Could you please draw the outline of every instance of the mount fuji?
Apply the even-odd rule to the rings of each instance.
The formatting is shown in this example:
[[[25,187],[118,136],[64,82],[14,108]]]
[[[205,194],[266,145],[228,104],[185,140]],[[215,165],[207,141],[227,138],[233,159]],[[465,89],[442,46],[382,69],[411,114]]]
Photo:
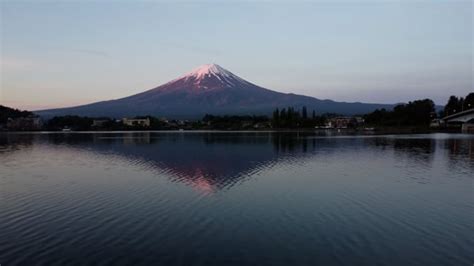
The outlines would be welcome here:
[[[216,64],[203,65],[180,77],[157,87],[128,97],[73,107],[35,111],[40,115],[46,117],[65,115],[75,115],[95,117],[106,116],[119,118],[142,115],[151,115],[161,117],[187,119],[201,118],[204,114],[225,115],[269,115],[276,108],[292,107],[299,108],[305,106],[310,110],[314,110],[319,113],[360,114],[370,112],[378,108],[384,108],[391,109],[394,105],[338,102],[289,93],[281,93],[261,87],[245,80]]]

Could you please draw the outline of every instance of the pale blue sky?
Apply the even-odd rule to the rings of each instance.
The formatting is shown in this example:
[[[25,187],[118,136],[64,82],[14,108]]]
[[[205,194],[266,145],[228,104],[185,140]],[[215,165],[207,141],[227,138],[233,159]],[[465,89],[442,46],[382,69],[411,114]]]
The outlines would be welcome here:
[[[464,95],[473,90],[473,6],[471,1],[415,1],[257,2],[253,1],[225,3],[217,1],[172,2],[90,1],[46,2],[9,1],[1,0],[1,85],[0,104],[33,109],[66,106],[123,97],[149,89],[175,78],[202,64],[215,63],[256,84],[270,89],[344,101],[394,103],[428,97],[443,105],[450,94]]]

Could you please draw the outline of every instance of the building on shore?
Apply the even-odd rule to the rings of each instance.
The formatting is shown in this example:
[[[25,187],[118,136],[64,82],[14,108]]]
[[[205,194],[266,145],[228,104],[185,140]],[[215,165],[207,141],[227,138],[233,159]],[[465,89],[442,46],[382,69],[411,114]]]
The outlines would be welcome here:
[[[440,119],[434,119],[432,120],[431,120],[430,124],[430,128],[439,128],[441,127],[441,123],[442,123]]]
[[[474,133],[474,119],[472,119],[468,121],[463,124],[462,125],[462,132],[465,133]]]
[[[323,127],[318,127],[316,128],[331,129],[340,129],[355,128],[360,126],[364,124],[365,122],[363,118],[361,117],[332,117],[334,118],[329,118],[326,123]]]
[[[29,116],[27,117],[9,118],[6,124],[6,129],[9,130],[16,130],[20,131],[31,130],[40,130],[42,126],[42,121],[40,117],[36,116]]]
[[[149,127],[150,125],[150,120],[149,118],[137,119],[123,118],[122,121],[123,124],[127,126],[134,126],[145,127]]]
[[[108,122],[110,122],[110,120],[106,119],[103,119],[99,120],[93,120],[92,127],[101,127]]]

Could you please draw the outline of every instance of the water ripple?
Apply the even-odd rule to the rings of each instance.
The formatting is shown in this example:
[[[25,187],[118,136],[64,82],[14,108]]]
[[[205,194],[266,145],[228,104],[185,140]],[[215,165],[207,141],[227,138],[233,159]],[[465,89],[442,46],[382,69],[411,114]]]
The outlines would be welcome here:
[[[182,134],[160,133],[116,133],[19,135],[0,136],[0,263],[7,265],[223,265],[366,265],[444,265],[448,264],[467,265],[474,260],[470,247],[474,246],[474,201],[472,194],[474,137],[464,135],[382,136],[361,137],[343,136],[329,138],[310,134],[244,133],[204,133]]]

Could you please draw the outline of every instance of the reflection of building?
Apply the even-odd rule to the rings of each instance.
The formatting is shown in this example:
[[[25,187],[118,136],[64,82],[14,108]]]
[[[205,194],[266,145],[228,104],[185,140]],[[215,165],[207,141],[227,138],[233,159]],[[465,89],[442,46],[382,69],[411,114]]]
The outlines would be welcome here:
[[[123,124],[129,126],[134,126],[149,127],[150,125],[150,120],[149,118],[141,119],[135,119],[123,118],[122,121]]]
[[[446,141],[445,145],[446,147],[449,151],[451,155],[468,155],[471,160],[474,159],[474,140],[472,139],[450,139]]]
[[[39,117],[35,116],[31,116],[27,117],[22,117],[11,119],[13,118],[9,118],[7,122],[6,126],[8,130],[37,130],[41,129],[42,123],[41,119]]]
[[[150,133],[148,132],[141,132],[139,133],[124,133],[123,139],[123,143],[126,144],[150,144],[151,142]]]

